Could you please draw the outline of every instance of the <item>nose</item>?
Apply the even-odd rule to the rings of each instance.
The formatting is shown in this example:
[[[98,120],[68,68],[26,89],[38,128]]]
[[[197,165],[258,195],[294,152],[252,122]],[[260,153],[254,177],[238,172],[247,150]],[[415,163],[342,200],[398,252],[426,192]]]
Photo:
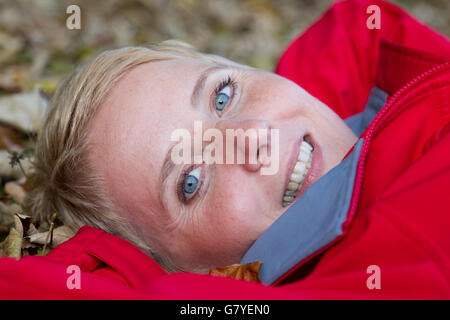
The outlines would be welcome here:
[[[263,159],[260,156],[262,148],[270,148],[270,132],[271,126],[269,121],[249,119],[248,120],[226,119],[218,122],[216,126],[222,133],[225,140],[223,145],[225,152],[224,159],[226,164],[240,164],[247,170],[253,172],[257,171],[265,164]]]

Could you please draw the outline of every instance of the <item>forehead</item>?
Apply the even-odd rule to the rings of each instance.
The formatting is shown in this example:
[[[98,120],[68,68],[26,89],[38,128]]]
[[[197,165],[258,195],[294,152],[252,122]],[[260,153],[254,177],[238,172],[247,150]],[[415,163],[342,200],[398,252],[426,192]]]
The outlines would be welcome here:
[[[170,60],[156,61],[139,65],[123,76],[113,88],[101,105],[92,123],[89,134],[91,144],[94,152],[90,155],[95,167],[103,173],[113,197],[122,204],[132,201],[135,205],[148,206],[149,199],[156,204],[159,174],[167,151],[171,143],[170,136],[174,129],[189,127],[198,116],[195,109],[191,105],[191,94],[197,79],[201,72],[212,65],[201,61],[183,58]],[[128,212],[138,208],[126,208]]]
[[[201,71],[211,65],[203,61],[185,58],[154,61],[137,66],[123,76],[110,92],[104,104],[113,105],[119,102],[121,105],[120,109],[125,111],[125,108],[134,109],[151,103],[156,113],[158,107],[167,107],[167,103],[172,104],[176,98],[191,94],[187,90],[193,87],[194,83]],[[124,104],[124,102],[130,101],[130,97],[133,103]]]
[[[208,68],[208,64],[192,59],[185,58],[149,62],[138,66],[127,73],[116,83],[100,106],[92,125],[92,131],[100,130],[100,137],[104,138],[111,143],[120,143],[125,137],[128,141],[133,137],[140,141],[143,135],[152,133],[153,139],[161,133],[172,127],[177,127],[184,122],[183,119],[189,112],[190,95],[196,79],[203,69]]]

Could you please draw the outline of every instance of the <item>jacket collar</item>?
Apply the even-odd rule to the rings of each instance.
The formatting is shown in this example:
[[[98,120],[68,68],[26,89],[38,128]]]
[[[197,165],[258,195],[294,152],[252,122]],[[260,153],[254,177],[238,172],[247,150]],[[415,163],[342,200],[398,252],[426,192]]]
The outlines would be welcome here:
[[[99,268],[107,266],[117,272],[128,284],[131,288],[139,288],[146,284],[148,280],[167,274],[162,268],[142,251],[129,242],[116,236],[109,234],[102,230],[88,226],[82,226],[74,237],[54,248],[47,256],[50,260],[79,266],[82,272],[92,272]]]
[[[450,60],[450,56],[441,55],[412,48],[399,45],[384,39],[380,41],[380,45],[376,76],[376,86],[387,93],[389,95],[391,95],[407,83],[417,76],[433,68]]]
[[[354,183],[360,161],[365,135],[363,134],[357,143],[340,164],[331,170],[308,189],[302,197],[298,200],[258,238],[241,260],[241,264],[262,260],[259,272],[260,280],[266,284],[276,284],[307,261],[321,252],[343,237],[353,217],[354,212],[350,212],[354,201],[354,195],[360,193]],[[419,50],[401,46],[385,40],[381,40],[376,80],[376,87],[372,90],[365,111],[346,120],[349,125],[357,134],[361,134],[381,108],[385,105],[387,98],[417,76],[449,60],[448,58]]]

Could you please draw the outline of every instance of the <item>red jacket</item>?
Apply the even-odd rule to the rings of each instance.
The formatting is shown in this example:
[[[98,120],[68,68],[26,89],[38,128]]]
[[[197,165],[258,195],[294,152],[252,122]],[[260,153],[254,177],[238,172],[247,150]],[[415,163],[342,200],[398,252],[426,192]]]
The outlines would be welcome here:
[[[124,240],[88,226],[82,228],[75,237],[55,248],[46,257],[28,256],[18,260],[0,258],[0,298],[66,298],[235,299],[311,299],[330,298],[345,299],[450,298],[450,127],[450,41],[415,20],[398,7],[382,1],[351,0],[337,3],[316,23],[290,45],[280,59],[276,72],[294,81],[332,108],[344,119],[363,111],[372,87],[376,86],[389,95],[388,100],[360,136],[362,145],[356,167],[349,206],[338,237],[319,250],[304,258],[270,285],[258,284],[218,277],[185,273],[167,274],[145,254]],[[381,10],[381,29],[368,30],[366,24],[369,15],[366,10],[369,5],[378,5]],[[67,283],[72,274],[67,268],[70,264],[80,266],[80,289],[70,289]],[[378,267],[380,289],[368,288],[374,265]]]

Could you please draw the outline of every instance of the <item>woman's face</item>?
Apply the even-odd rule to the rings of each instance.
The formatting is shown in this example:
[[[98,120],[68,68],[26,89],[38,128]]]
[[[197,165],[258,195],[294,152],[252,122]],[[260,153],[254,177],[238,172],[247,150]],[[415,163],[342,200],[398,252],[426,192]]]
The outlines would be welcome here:
[[[90,129],[89,137],[94,148],[90,160],[105,177],[108,190],[113,200],[152,241],[155,249],[167,255],[179,266],[201,272],[213,268],[237,263],[253,243],[304,191],[308,186],[340,162],[358,138],[333,111],[292,82],[273,73],[248,68],[220,67],[196,59],[180,58],[142,64],[127,73],[114,87],[100,107]],[[233,143],[234,152],[246,155],[246,162],[233,164],[175,164],[170,156],[174,142],[170,137],[177,129],[187,129],[193,138],[194,121],[201,121],[203,131],[214,128],[222,132],[225,140],[227,129],[238,130],[279,129],[277,139],[272,138],[255,150]],[[269,158],[280,163],[273,174],[261,174],[260,169],[270,165],[259,157],[263,148],[274,150],[275,145],[278,149],[277,159]],[[311,168],[307,165],[296,171],[298,154],[308,157],[307,146],[299,147],[305,138],[313,147]],[[288,182],[299,178],[303,181],[294,200],[285,197],[296,193],[296,185]],[[249,155],[253,152],[257,163],[249,164]]]

